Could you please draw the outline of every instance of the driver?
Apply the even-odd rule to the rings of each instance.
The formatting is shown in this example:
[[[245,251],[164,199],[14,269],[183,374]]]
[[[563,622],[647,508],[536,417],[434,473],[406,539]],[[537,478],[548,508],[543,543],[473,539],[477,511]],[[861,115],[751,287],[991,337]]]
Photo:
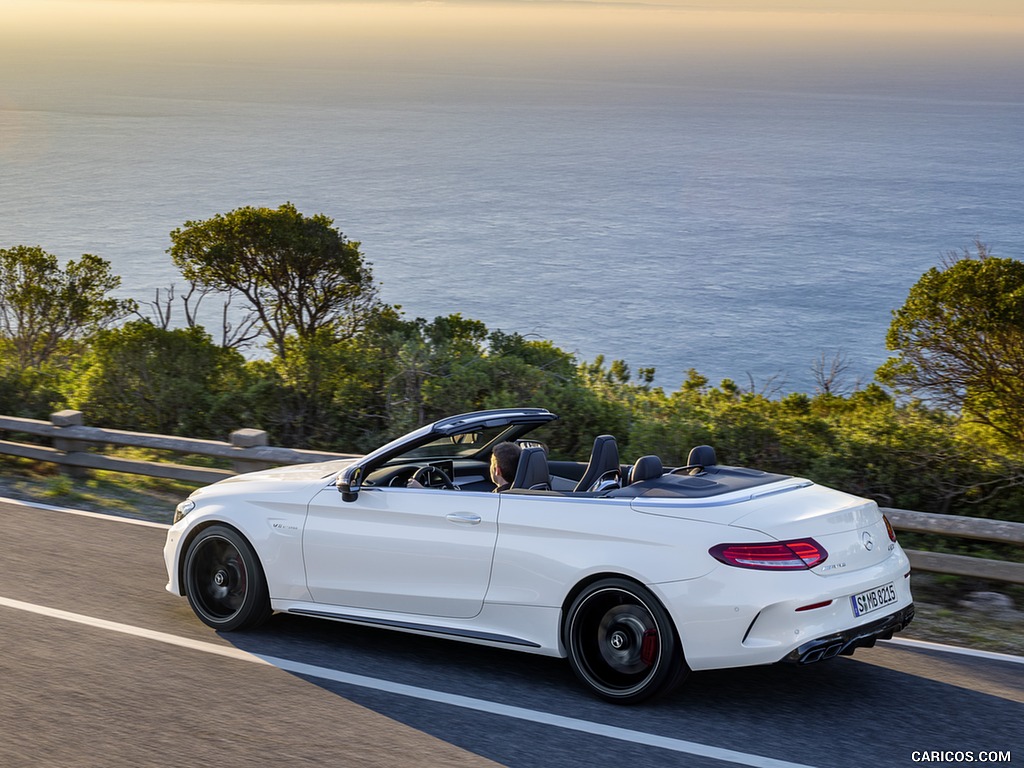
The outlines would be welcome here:
[[[503,442],[497,444],[492,450],[490,465],[490,478],[495,486],[491,492],[501,492],[509,489],[516,473],[522,449],[518,444],[510,442]],[[406,483],[406,487],[413,488],[422,488],[426,487],[414,478],[410,478]]]
[[[516,473],[520,456],[522,449],[518,444],[510,442],[497,443],[492,450],[490,466],[490,476],[495,485],[493,492],[501,492],[509,489]]]

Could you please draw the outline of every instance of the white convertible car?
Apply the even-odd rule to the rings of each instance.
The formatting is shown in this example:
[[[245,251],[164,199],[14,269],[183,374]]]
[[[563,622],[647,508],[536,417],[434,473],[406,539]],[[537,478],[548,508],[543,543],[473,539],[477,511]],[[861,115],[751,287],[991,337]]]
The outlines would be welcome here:
[[[186,596],[199,619],[218,631],[253,628],[275,611],[375,626],[567,658],[580,680],[599,697],[628,704],[671,691],[691,671],[787,662],[803,664],[850,653],[904,628],[913,617],[909,562],[877,504],[799,478],[718,464],[710,446],[695,447],[686,466],[666,469],[655,455],[622,464],[613,436],[598,436],[589,463],[549,460],[543,445],[523,435],[558,418],[546,409],[526,408],[484,411],[451,417],[416,430],[359,459],[280,468],[237,476],[197,491],[178,507],[163,550],[171,593]],[[511,488],[496,494],[488,470],[493,447],[508,440],[523,448]]]

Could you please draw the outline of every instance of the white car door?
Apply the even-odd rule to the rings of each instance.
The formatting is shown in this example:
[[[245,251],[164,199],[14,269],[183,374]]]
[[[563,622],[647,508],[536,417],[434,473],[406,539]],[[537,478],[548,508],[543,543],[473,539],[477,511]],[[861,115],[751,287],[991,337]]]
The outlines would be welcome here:
[[[354,502],[344,502],[340,493],[333,487],[321,491],[310,504],[303,536],[303,549],[308,589],[316,602],[338,606],[430,616],[468,618],[479,614],[486,594],[497,534],[498,495],[492,493],[405,488],[363,488]]]

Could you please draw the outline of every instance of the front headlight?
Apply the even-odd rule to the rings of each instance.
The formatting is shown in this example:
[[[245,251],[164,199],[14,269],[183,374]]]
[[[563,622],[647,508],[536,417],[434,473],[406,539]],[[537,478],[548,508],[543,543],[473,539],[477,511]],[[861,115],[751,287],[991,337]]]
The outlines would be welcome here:
[[[176,524],[192,511],[195,508],[196,504],[192,499],[187,499],[176,506],[173,519],[173,523]]]

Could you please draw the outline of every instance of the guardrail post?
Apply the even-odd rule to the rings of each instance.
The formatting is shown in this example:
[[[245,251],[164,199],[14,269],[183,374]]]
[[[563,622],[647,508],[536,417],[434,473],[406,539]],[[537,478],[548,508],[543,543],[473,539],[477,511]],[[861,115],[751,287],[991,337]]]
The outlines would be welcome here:
[[[268,435],[266,431],[249,428],[243,428],[231,432],[229,438],[231,445],[241,449],[256,448],[268,446]],[[232,459],[232,467],[235,472],[240,474],[270,468],[276,465],[271,462],[248,459],[240,457]]]
[[[60,428],[66,427],[83,426],[85,417],[81,411],[73,410],[63,410],[50,415],[50,420],[53,425]],[[87,452],[88,443],[83,441],[64,438],[58,436],[53,439],[53,447],[66,454],[81,453]],[[83,467],[63,463],[59,465],[61,474],[74,478],[82,478],[88,476],[88,470]]]

